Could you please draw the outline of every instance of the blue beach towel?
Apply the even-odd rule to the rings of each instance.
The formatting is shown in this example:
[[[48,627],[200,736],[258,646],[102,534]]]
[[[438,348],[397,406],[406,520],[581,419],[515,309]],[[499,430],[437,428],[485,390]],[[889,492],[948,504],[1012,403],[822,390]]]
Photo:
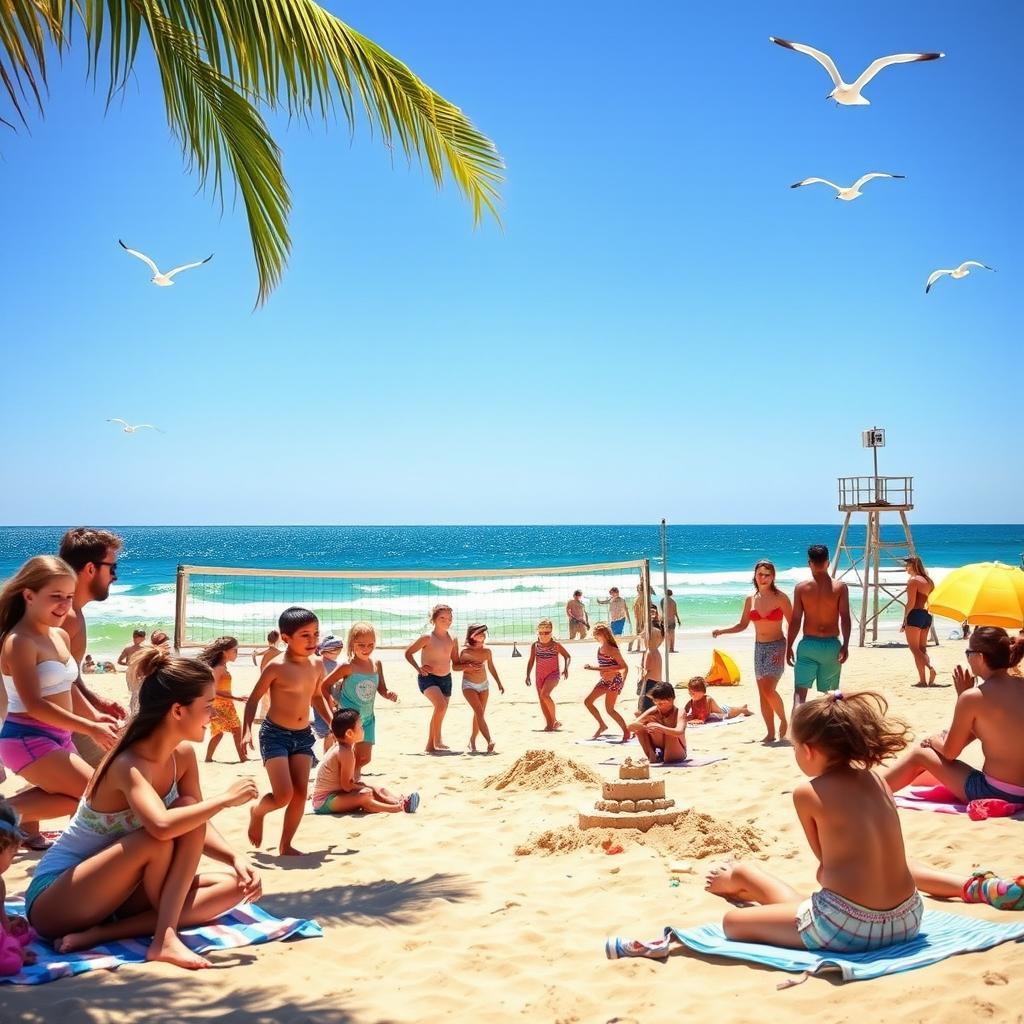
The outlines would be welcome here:
[[[706,925],[684,930],[667,927],[663,937],[650,942],[613,938],[606,940],[606,953],[609,959],[632,957],[664,958],[668,956],[672,942],[677,941],[699,954],[729,958],[761,964],[790,972],[802,972],[810,975],[839,970],[844,981],[866,980],[931,965],[956,954],[982,951],[1008,941],[1020,941],[1024,936],[1024,924],[1002,924],[926,908],[919,934],[914,940],[870,952],[843,954],[816,952],[727,940],[720,925]]]
[[[289,918],[279,919],[253,904],[242,904],[220,917],[215,923],[181,931],[179,936],[190,949],[201,954],[291,938],[322,937],[322,929],[316,921]],[[37,956],[37,964],[23,967],[20,973],[12,976],[0,976],[0,983],[36,985],[98,969],[114,969],[123,964],[144,962],[149,942],[136,939],[112,942],[88,951],[59,955],[44,941],[36,940],[29,947]],[[7,914],[24,915],[24,902],[20,900],[7,900],[5,907]]]

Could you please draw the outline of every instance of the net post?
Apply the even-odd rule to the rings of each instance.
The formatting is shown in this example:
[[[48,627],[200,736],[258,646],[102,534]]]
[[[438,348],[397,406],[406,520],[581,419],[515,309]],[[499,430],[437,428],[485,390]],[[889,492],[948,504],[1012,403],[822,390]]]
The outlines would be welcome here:
[[[178,565],[176,575],[175,621],[174,632],[174,644],[176,652],[180,652],[184,643],[186,626],[186,604],[188,577],[188,570],[186,566]]]

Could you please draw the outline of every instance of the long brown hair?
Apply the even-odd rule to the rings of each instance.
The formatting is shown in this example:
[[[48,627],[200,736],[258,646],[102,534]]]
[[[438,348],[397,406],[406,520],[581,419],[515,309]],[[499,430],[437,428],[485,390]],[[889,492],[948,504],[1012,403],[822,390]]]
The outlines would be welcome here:
[[[790,734],[793,741],[818,748],[828,755],[832,766],[842,765],[869,768],[876,766],[905,747],[908,742],[909,728],[902,720],[887,718],[888,703],[880,693],[868,691],[848,695],[837,691],[818,700],[808,702],[797,708],[791,719]]]
[[[904,559],[904,564],[912,569],[912,574],[921,576],[934,586],[934,582],[926,570],[922,560],[917,556],[909,556]]]
[[[601,622],[594,625],[591,631],[592,635],[596,637],[599,631],[605,638],[604,642],[608,643],[615,648],[619,650],[619,646],[610,626],[606,623]]]
[[[978,626],[973,629],[970,638],[970,648],[981,653],[988,667],[996,670],[1011,668],[1020,663],[1024,654],[1024,637],[1019,636],[1011,638],[1005,629],[1000,627]]]
[[[770,586],[770,590],[776,594],[780,593],[776,585],[775,580],[777,573],[776,567],[771,561],[762,559],[755,563],[752,580],[755,588],[755,595],[760,592],[757,577],[758,570],[763,568],[769,570],[772,574],[772,580]]]
[[[158,648],[150,648],[138,654],[132,662],[138,677],[142,679],[137,713],[129,720],[116,744],[101,761],[86,791],[85,798],[90,799],[113,760],[132,745],[149,737],[161,726],[174,705],[188,706],[204,695],[213,681],[213,673],[208,665],[195,659],[173,656]]]
[[[74,581],[78,578],[73,568],[60,557],[49,555],[40,555],[29,559],[0,589],[0,643],[26,613],[26,603],[22,592],[27,589],[37,593],[53,579],[66,577]]]
[[[197,659],[212,668],[216,668],[222,663],[227,652],[238,647],[238,640],[231,636],[222,636],[208,644],[197,654]]]

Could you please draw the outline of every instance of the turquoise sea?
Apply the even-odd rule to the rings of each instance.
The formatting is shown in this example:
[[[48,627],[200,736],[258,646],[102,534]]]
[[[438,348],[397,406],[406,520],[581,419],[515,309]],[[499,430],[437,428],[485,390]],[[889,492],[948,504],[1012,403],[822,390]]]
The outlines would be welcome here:
[[[116,583],[107,601],[89,605],[90,647],[96,653],[114,652],[129,641],[132,627],[173,629],[176,567],[180,564],[260,568],[437,571],[438,578],[415,582],[379,579],[348,583],[343,591],[318,581],[289,580],[287,587],[249,578],[221,578],[196,589],[190,611],[200,638],[227,632],[248,643],[259,639],[285,604],[299,601],[318,609],[324,631],[342,632],[355,618],[370,618],[386,638],[398,643],[422,629],[428,607],[441,600],[454,606],[457,630],[472,621],[489,621],[494,639],[530,636],[536,619],[548,614],[558,622],[572,584],[552,573],[533,577],[443,579],[443,570],[504,569],[590,564],[649,558],[655,592],[662,595],[659,531],[656,526],[562,526],[109,527],[125,538]],[[668,586],[673,589],[686,630],[702,630],[735,622],[743,596],[749,592],[753,561],[766,556],[777,564],[780,585],[789,588],[805,574],[805,549],[810,542],[837,543],[839,524],[776,526],[673,526],[669,528]],[[1019,564],[1024,547],[1024,525],[912,525],[917,549],[936,578],[960,565],[987,559]],[[55,551],[64,527],[0,527],[0,576],[9,577],[28,556]],[[593,601],[615,583],[628,597],[636,575],[605,572],[580,577],[593,621],[604,616]]]

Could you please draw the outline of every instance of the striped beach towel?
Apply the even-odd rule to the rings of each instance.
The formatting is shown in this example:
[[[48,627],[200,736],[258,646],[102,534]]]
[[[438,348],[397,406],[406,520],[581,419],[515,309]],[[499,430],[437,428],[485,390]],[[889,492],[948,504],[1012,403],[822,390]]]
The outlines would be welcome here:
[[[841,954],[808,951],[728,940],[719,925],[707,925],[684,930],[667,927],[662,937],[649,942],[612,937],[606,941],[606,953],[609,958],[638,957],[662,959],[668,956],[673,944],[678,943],[701,955],[723,957],[761,964],[785,971],[813,975],[828,972],[839,972],[844,981],[866,980],[928,966],[954,955],[985,950],[1006,942],[1024,940],[1024,924],[1002,924],[926,908],[919,934],[913,940],[870,952]],[[780,988],[796,982],[781,983]]]
[[[322,937],[322,929],[316,921],[290,918],[279,919],[254,904],[242,904],[207,926],[182,930],[179,935],[189,948],[200,954],[293,938]],[[148,942],[140,939],[112,942],[88,951],[70,954],[58,954],[45,941],[37,940],[28,947],[37,954],[37,964],[23,967],[20,973],[12,976],[0,976],[0,983],[36,985],[98,969],[115,969],[123,964],[144,963]],[[24,915],[24,902],[20,900],[7,900],[5,907],[7,914]]]

